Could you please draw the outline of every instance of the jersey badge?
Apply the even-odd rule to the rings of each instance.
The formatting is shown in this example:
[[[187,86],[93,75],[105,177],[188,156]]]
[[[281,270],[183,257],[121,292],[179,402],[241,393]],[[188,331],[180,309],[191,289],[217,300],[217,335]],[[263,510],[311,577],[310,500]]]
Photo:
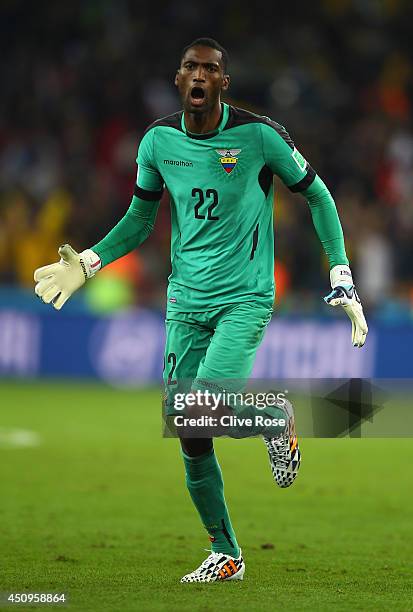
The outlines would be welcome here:
[[[238,160],[238,156],[242,149],[221,149],[215,151],[220,157],[220,162],[226,173],[230,174],[236,165]]]
[[[300,169],[300,170],[304,172],[307,166],[307,162],[305,159],[298,150],[294,147],[293,154],[292,152],[292,157]]]

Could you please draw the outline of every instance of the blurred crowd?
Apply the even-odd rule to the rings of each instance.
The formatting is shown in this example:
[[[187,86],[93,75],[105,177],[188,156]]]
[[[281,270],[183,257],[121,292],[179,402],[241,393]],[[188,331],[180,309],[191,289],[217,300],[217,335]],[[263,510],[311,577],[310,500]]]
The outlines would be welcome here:
[[[202,34],[216,38],[229,50],[231,82],[228,102],[269,116],[287,127],[298,147],[327,184],[336,200],[344,230],[348,252],[363,299],[370,309],[411,312],[413,300],[413,171],[412,84],[413,46],[411,42],[413,3],[408,0],[323,0],[313,3],[274,3],[170,2],[140,3],[124,0],[87,0],[65,3],[9,1],[2,2],[0,25],[2,39],[0,137],[0,284],[32,287],[32,269],[56,260],[56,246],[67,241],[80,250],[93,245],[115,224],[129,206],[136,172],[134,162],[140,137],[148,123],[181,107],[172,81],[183,46]],[[276,223],[275,257],[280,307],[307,308],[327,288],[327,267],[304,200],[280,186],[275,199]],[[129,303],[162,306],[169,267],[169,209],[165,194],[153,236],[135,253],[107,268],[90,296],[90,304],[110,308]]]

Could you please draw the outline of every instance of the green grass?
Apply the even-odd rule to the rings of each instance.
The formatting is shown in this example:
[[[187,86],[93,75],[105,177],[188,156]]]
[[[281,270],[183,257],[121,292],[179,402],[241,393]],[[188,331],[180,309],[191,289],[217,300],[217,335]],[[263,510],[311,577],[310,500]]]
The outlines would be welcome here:
[[[185,488],[183,467],[176,440],[161,438],[160,403],[158,391],[123,392],[99,386],[75,384],[1,384],[0,389],[0,427],[30,430],[41,436],[38,447],[0,447],[0,592],[67,592],[69,599],[68,610],[157,611],[155,610],[214,611],[232,608],[240,611],[299,610],[412,610],[412,485],[413,440],[346,439],[332,440],[303,439],[303,464],[301,473],[292,489],[280,490],[273,484],[264,446],[260,440],[219,440],[216,445],[226,481],[226,494],[233,520],[248,565],[244,581],[206,585],[180,585],[179,578],[202,562],[208,542]]]

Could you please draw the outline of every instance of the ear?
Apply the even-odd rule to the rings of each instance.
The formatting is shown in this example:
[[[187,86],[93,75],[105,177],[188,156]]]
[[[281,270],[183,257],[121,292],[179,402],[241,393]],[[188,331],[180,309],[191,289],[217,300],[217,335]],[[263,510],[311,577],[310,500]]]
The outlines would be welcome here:
[[[179,82],[179,68],[176,72],[174,82],[175,86],[178,86]]]
[[[223,76],[223,80],[221,89],[224,91],[228,90],[230,83],[230,77],[228,74]]]

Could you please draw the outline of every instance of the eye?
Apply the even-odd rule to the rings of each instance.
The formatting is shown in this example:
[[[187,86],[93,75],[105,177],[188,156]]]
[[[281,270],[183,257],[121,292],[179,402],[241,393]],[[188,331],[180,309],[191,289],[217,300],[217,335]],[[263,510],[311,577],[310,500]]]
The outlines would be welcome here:
[[[207,68],[209,72],[216,72],[217,70],[217,66],[213,65],[208,65],[208,68]]]
[[[193,70],[194,68],[194,63],[192,62],[188,62],[185,64],[185,68],[189,70]]]

